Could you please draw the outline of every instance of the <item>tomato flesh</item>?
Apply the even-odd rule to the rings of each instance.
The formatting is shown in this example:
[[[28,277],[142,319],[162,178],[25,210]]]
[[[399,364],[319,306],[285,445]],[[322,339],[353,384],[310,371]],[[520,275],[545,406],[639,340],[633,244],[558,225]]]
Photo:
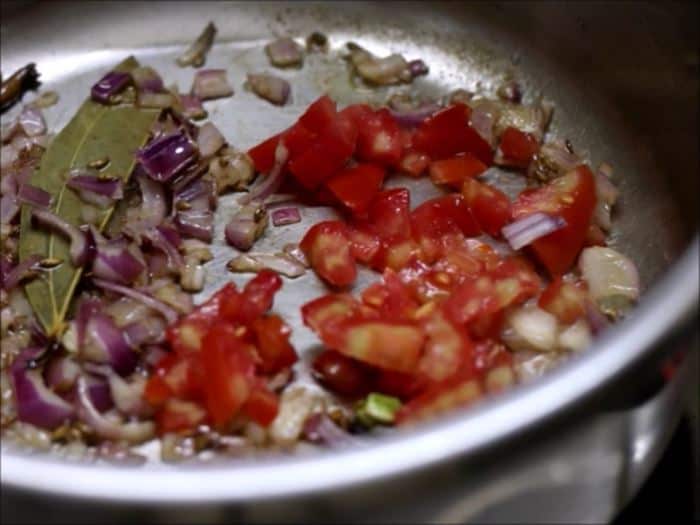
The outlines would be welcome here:
[[[346,169],[332,176],[325,184],[338,201],[355,215],[363,215],[367,210],[370,204],[381,188],[384,177],[384,170],[372,164],[361,164]]]
[[[491,186],[477,181],[473,179],[466,179],[463,184],[462,189],[462,194],[480,227],[491,236],[496,237],[500,237],[502,228],[509,222],[511,215],[511,203],[507,196],[499,190]]]
[[[344,287],[349,285],[355,280],[357,272],[355,262],[350,251],[350,243],[346,225],[340,221],[323,221],[311,227],[300,243],[300,247],[305,254],[311,266],[318,275],[329,284],[338,287]]]
[[[489,167],[469,152],[457,157],[432,162],[429,169],[430,177],[435,184],[442,185],[447,185],[459,189],[462,187],[463,182],[467,179],[473,178],[484,172]]]

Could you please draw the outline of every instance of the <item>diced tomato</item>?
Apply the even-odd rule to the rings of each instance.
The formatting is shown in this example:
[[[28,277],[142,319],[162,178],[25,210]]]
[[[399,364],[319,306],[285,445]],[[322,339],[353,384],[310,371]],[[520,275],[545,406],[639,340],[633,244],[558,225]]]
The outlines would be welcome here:
[[[374,283],[364,290],[362,294],[362,299],[365,304],[377,310],[382,320],[397,321],[408,321],[412,320],[415,311],[419,305],[413,298],[407,287],[402,283],[397,275],[393,270],[388,268],[384,272],[382,281]]]
[[[298,358],[294,349],[289,341],[291,330],[278,315],[270,315],[253,320],[251,327],[255,335],[256,341],[256,347],[261,360],[261,372],[268,374],[272,374],[280,371],[296,362]]]
[[[366,394],[371,390],[374,372],[370,367],[363,363],[333,350],[324,350],[313,360],[312,367],[313,377],[327,388],[337,394],[357,398]]]
[[[316,135],[301,124],[297,123],[292,126],[282,133],[281,140],[283,140],[284,145],[288,151],[289,160],[300,155],[312,145],[316,137]]]
[[[493,153],[489,144],[472,128],[468,124],[470,110],[468,106],[458,103],[440,111],[425,120],[417,129],[413,138],[413,149],[425,153],[432,159],[437,160],[452,157],[460,153],[471,153],[482,162],[487,165],[492,164]]]
[[[363,125],[365,120],[373,116],[374,112],[370,106],[366,104],[354,104],[348,106],[338,113],[339,114],[352,120],[359,129]]]
[[[500,309],[501,305],[496,289],[494,281],[490,277],[482,275],[476,278],[466,281],[455,288],[452,293],[445,301],[445,311],[449,318],[458,324],[463,325],[480,316],[492,314],[496,312]]]
[[[469,335],[476,341],[481,341],[485,339],[490,339],[499,338],[502,332],[505,319],[504,309],[489,313],[480,315],[468,323],[467,328]]]
[[[341,322],[359,315],[362,309],[360,302],[349,294],[327,294],[304,304],[301,308],[301,313],[304,324],[316,332],[321,332],[325,326],[330,325],[334,328],[338,326]]]
[[[346,225],[340,221],[324,221],[314,225],[309,229],[300,243],[300,247],[305,254],[312,268],[326,282],[334,286],[342,287],[350,285],[355,280],[357,271],[354,259],[351,254],[349,237]]]
[[[248,282],[242,292],[234,294],[228,294],[222,299],[220,309],[220,317],[229,321],[246,325],[266,312],[272,307],[274,296],[282,285],[281,279],[277,273],[265,269],[258,272],[255,277]]]
[[[384,169],[371,164],[359,164],[356,166],[345,169],[330,178],[325,184],[338,201],[356,215],[361,215],[366,212],[371,202],[380,190],[384,177]]]
[[[367,264],[373,260],[381,248],[381,241],[368,223],[354,223],[348,227],[348,234],[350,242],[350,250],[353,257],[360,262]]]
[[[591,223],[588,228],[584,242],[584,247],[597,246],[607,246],[607,237],[605,232],[596,224]]]
[[[358,130],[356,157],[361,160],[385,166],[396,166],[401,158],[402,146],[399,126],[388,110],[384,108],[375,112],[370,116],[364,116]]]
[[[538,301],[539,307],[548,312],[554,315],[564,324],[571,324],[586,314],[586,305],[587,295],[581,283],[577,284],[563,281],[560,277],[556,277],[542,293]]]
[[[420,246],[416,241],[411,238],[405,238],[403,234],[392,238],[388,238],[382,241],[380,249],[370,263],[373,268],[379,271],[383,271],[388,268],[398,271],[414,261],[422,258],[423,254]]]
[[[463,184],[462,189],[462,193],[468,205],[480,227],[490,235],[494,237],[500,237],[502,228],[509,222],[511,213],[511,206],[510,201],[504,193],[493,187],[477,181],[473,179],[466,179]]]
[[[524,132],[514,127],[509,127],[505,129],[500,138],[499,149],[502,157],[503,163],[512,166],[523,168],[527,168],[533,157],[539,150],[539,142],[532,134]]]
[[[448,185],[457,189],[461,189],[463,182],[467,179],[473,178],[481,174],[487,169],[486,165],[474,156],[469,153],[464,154],[453,158],[435,161],[430,164],[430,178],[435,184],[442,185]]]
[[[428,380],[437,382],[445,380],[459,370],[463,371],[473,366],[474,354],[473,345],[466,331],[461,327],[449,320],[449,318],[439,309],[422,322],[427,338],[425,350],[418,364],[417,373]]]
[[[513,205],[512,213],[514,220],[537,212],[541,212],[561,217],[566,222],[566,226],[534,241],[530,247],[538,259],[552,275],[561,275],[569,269],[576,259],[584,244],[596,200],[593,174],[587,166],[582,165],[563,176],[555,179],[545,186],[535,190],[521,193]]]
[[[185,401],[173,398],[168,400],[161,409],[156,412],[155,419],[158,434],[162,434],[176,432],[191,430],[205,421],[207,413],[199,404],[189,401]]]
[[[368,212],[368,219],[382,239],[400,239],[410,237],[410,196],[409,191],[405,188],[395,188],[380,192],[371,203]]]
[[[430,159],[426,154],[419,152],[408,152],[401,160],[399,166],[400,171],[414,177],[418,177],[422,175],[428,167],[430,163]]]
[[[216,425],[222,425],[228,422],[240,409],[247,400],[250,393],[254,375],[254,362],[244,343],[235,336],[235,329],[230,323],[218,322],[211,327],[204,339],[202,351],[202,365],[207,378],[204,383],[205,399],[208,413]]]
[[[396,416],[396,424],[425,420],[459,407],[468,406],[483,396],[483,389],[479,380],[475,375],[469,372],[462,373],[458,372],[444,381],[435,384],[429,387],[422,393],[401,407]]]
[[[473,236],[481,234],[481,229],[473,217],[462,195],[456,194],[451,194],[445,196],[432,199],[425,202],[411,212],[411,225],[414,238],[420,245],[423,252],[429,261],[435,260],[440,253],[446,239],[452,236]]]
[[[418,361],[424,338],[424,333],[414,325],[406,323],[394,323],[379,321],[351,321],[343,324],[343,343],[337,350],[346,355],[377,367],[407,373],[414,371]]]
[[[512,256],[503,259],[499,261],[488,270],[489,276],[494,280],[495,286],[495,292],[498,298],[500,307],[504,308],[518,304],[538,294],[542,287],[542,282],[539,276],[530,263],[524,257]]]
[[[259,380],[251,389],[250,394],[242,407],[242,413],[258,424],[264,427],[269,426],[276,417],[278,413],[279,407],[278,397],[272,392]]]
[[[487,339],[477,343],[474,348],[475,362],[476,369],[481,372],[487,371],[500,366],[512,366],[513,362],[513,355],[503,344],[493,339]]]
[[[301,124],[313,132],[318,133],[324,130],[335,122],[337,118],[336,103],[327,95],[323,95],[310,105],[304,113],[298,120]]]
[[[309,147],[305,152],[294,158],[289,163],[289,169],[299,182],[306,188],[312,190],[316,188],[324,181],[340,170],[349,156],[339,155],[334,154],[333,150],[330,143],[333,139],[329,137],[325,137],[320,139]]]
[[[261,173],[268,173],[273,167],[275,159],[275,151],[280,138],[283,133],[278,133],[255,146],[248,151],[248,154],[251,158],[257,171]]]

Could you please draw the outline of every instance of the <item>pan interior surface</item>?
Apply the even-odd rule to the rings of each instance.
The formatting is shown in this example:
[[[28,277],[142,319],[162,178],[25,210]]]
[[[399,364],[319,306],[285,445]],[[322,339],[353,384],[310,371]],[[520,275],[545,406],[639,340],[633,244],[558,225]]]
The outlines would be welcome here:
[[[226,69],[236,95],[206,104],[211,119],[235,147],[244,150],[291,124],[309,103],[326,91],[342,105],[363,100],[384,100],[392,90],[353,89],[339,50],[351,40],[379,55],[400,52],[408,59],[421,58],[430,66],[430,74],[414,83],[414,88],[430,97],[459,88],[493,93],[502,81],[512,77],[522,84],[528,102],[542,96],[556,104],[550,134],[570,140],[594,168],[605,160],[615,169],[614,181],[621,190],[621,203],[614,218],[614,245],[638,263],[643,286],[650,287],[676,260],[687,237],[676,200],[652,154],[631,135],[617,107],[585,78],[585,68],[576,73],[562,65],[562,58],[542,51],[550,38],[552,50],[567,28],[576,36],[586,33],[564,9],[550,5],[548,19],[543,19],[542,8],[509,4],[415,3],[391,2],[273,3],[165,2],[155,5],[144,2],[34,4],[3,17],[1,58],[4,75],[29,62],[36,62],[45,88],[60,94],[59,104],[45,111],[49,129],[57,131],[66,124],[95,81],[129,53],[162,73],[166,85],[177,84],[181,92],[188,91],[195,70],[177,68],[173,61],[211,19],[220,31],[205,67]],[[113,468],[63,464],[60,460],[36,456],[29,459],[3,445],[3,463],[13,465],[14,475],[22,466],[64,468],[63,474],[102,470],[106,473],[98,480],[88,477],[72,485],[71,492],[117,498],[168,499],[162,492],[134,487],[109,495],[109,485],[126,487],[135,476],[171,476],[172,494],[187,498],[187,476],[193,470],[207,469],[207,485],[223,484],[229,487],[216,493],[221,497],[250,498],[299,490],[299,477],[310,456],[240,459],[235,464],[175,467],[153,462],[133,472]],[[245,74],[254,71],[271,71],[262,46],[276,35],[304,38],[314,30],[326,33],[333,48],[329,56],[309,56],[302,70],[286,70],[280,73],[292,83],[292,103],[282,109],[266,104],[244,89]],[[287,318],[293,314],[294,344],[301,353],[307,353],[315,345],[313,335],[301,325],[297,310],[304,301],[324,293],[324,286],[311,274],[286,283],[276,302],[276,309]],[[234,197],[221,200],[213,248],[215,259],[208,267],[207,284],[200,297],[205,297],[233,277],[224,266],[232,255],[223,238],[223,228],[231,213]],[[528,397],[551,395],[552,387],[545,393],[535,385],[486,403],[472,414],[453,415],[462,430],[470,419],[490,411],[493,422],[506,416]],[[333,213],[328,209],[304,210],[303,222],[271,232],[259,244],[262,252],[299,240],[308,226]],[[362,457],[354,453],[318,455],[316,476],[329,478]],[[396,445],[386,460],[402,461],[402,454],[409,453],[411,436],[430,436],[419,431],[388,438]],[[410,185],[415,204],[437,193],[430,183],[396,179],[391,185]],[[57,492],[69,490],[47,480],[40,487]],[[233,485],[231,476],[248,476],[245,487]],[[363,288],[373,275],[364,272],[356,285]],[[440,453],[419,453],[426,461],[439,459]],[[10,475],[3,467],[3,481],[16,482]],[[592,352],[609,350],[602,341]],[[269,489],[271,476],[276,476],[274,490]],[[318,483],[309,482],[307,489],[319,488]],[[344,481],[359,481],[359,474]],[[515,28],[529,26],[527,33]],[[245,282],[245,275],[232,278]],[[437,450],[443,444],[432,440]],[[280,477],[286,465],[290,470]]]

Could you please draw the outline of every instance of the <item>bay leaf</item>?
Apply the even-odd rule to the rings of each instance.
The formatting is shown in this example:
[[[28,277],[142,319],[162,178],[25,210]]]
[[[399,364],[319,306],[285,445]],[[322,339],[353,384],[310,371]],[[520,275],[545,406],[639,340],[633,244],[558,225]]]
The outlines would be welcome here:
[[[39,168],[33,173],[30,183],[50,193],[53,197],[53,211],[69,223],[79,226],[84,222],[81,216],[81,209],[84,205],[77,193],[65,184],[68,171],[76,167],[85,167],[92,161],[108,157],[109,163],[102,173],[127,181],[135,165],[135,152],[147,142],[149,133],[161,111],[137,108],[132,106],[105,106],[88,99],[81,106],[74,117],[52,141],[43,156]],[[30,282],[25,287],[25,292],[37,318],[49,336],[56,336],[62,331],[63,323],[82,270],[71,263],[69,253],[69,242],[64,236],[33,224],[31,218],[31,207],[24,205],[21,212],[19,255],[21,261],[34,254],[60,259],[62,263],[53,269],[42,273],[41,277]],[[98,211],[96,225],[101,231],[109,220],[114,207],[109,207]],[[128,72],[139,64],[133,57],[129,57],[114,69]]]

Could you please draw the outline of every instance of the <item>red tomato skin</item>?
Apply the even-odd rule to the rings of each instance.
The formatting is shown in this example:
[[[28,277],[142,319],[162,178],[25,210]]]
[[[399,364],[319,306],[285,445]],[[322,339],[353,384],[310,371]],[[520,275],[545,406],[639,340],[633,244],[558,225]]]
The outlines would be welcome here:
[[[275,151],[280,138],[283,134],[283,132],[272,136],[248,150],[248,154],[251,158],[257,172],[264,173],[268,173],[272,168],[274,164]]]
[[[430,163],[430,159],[426,154],[419,152],[409,152],[404,155],[399,164],[400,171],[414,177],[420,177],[428,167]]]
[[[402,144],[399,126],[388,110],[384,108],[362,118],[358,131],[356,157],[360,160],[384,166],[397,166],[401,158],[402,150]]]
[[[490,235],[494,237],[501,237],[501,229],[510,221],[511,211],[511,203],[507,196],[499,190],[491,186],[477,181],[473,179],[468,179],[464,181],[462,188],[462,193],[470,209],[481,228]]]
[[[263,374],[274,374],[294,364],[298,359],[297,355],[289,340],[291,334],[291,330],[282,319],[282,318],[276,315],[269,315],[267,316],[258,318],[252,321],[251,326],[252,330],[255,335],[256,345],[261,361],[260,369]]]
[[[350,250],[353,257],[358,261],[367,264],[374,260],[381,248],[381,240],[372,227],[367,222],[355,222],[348,227],[348,234],[350,242]]]
[[[505,164],[516,167],[527,168],[533,157],[539,150],[539,143],[533,135],[522,131],[513,127],[507,127],[500,137],[499,149]]]
[[[514,220],[536,212],[542,212],[562,217],[566,222],[566,226],[533,242],[531,248],[537,258],[552,276],[562,275],[573,265],[584,244],[596,201],[594,177],[589,168],[583,164],[539,189],[522,192],[513,204],[512,213]]]
[[[328,189],[343,206],[350,210],[353,215],[364,216],[370,204],[381,188],[385,173],[383,169],[372,164],[359,164],[351,168],[347,168],[331,177],[325,184]]]
[[[252,389],[248,398],[240,411],[258,424],[264,427],[268,427],[273,422],[277,415],[279,410],[279,401],[277,395],[272,392],[259,380]]]
[[[381,239],[402,239],[410,237],[410,196],[409,191],[405,188],[395,188],[393,189],[385,190],[376,195],[369,207],[368,212],[368,221],[373,227]]]
[[[465,154],[452,158],[434,161],[430,163],[429,172],[431,180],[436,184],[441,185],[447,185],[459,189],[462,187],[464,180],[476,177],[486,170],[489,167],[470,153]]]
[[[160,435],[176,432],[187,431],[195,428],[200,424],[204,423],[207,415],[205,410],[199,404],[189,401],[184,401],[172,398],[168,400],[161,409],[156,412],[155,417],[157,432]]]
[[[469,107],[463,104],[457,103],[436,113],[424,121],[417,129],[413,137],[413,148],[428,155],[433,160],[437,160],[449,158],[461,153],[471,153],[486,165],[491,165],[493,158],[493,152],[490,146],[474,129],[469,126],[468,122],[471,111]]]
[[[328,95],[323,95],[313,102],[299,119],[299,123],[313,132],[318,133],[325,129],[328,126],[334,123],[337,117],[336,104]]]
[[[348,286],[355,280],[357,271],[354,259],[350,251],[350,243],[346,224],[340,221],[323,221],[312,226],[306,233],[299,246],[305,254],[312,268],[324,281],[333,286],[340,287]]]

